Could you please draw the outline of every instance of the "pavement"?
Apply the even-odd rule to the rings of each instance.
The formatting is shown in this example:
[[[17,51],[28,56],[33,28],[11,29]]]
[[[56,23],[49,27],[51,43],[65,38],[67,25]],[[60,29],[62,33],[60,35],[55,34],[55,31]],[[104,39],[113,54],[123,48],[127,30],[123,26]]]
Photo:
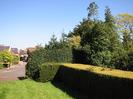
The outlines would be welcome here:
[[[8,81],[15,80],[19,80],[25,77],[25,68],[26,62],[19,62],[19,64],[15,65],[13,65],[9,68],[0,69],[0,81]]]

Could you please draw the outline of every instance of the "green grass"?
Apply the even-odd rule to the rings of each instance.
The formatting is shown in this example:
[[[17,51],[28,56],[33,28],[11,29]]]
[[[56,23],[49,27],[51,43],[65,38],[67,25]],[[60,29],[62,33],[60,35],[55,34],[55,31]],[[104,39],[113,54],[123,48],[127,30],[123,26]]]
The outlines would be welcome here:
[[[50,82],[45,83],[41,83],[30,80],[24,80],[22,81],[16,81],[4,82],[0,82],[0,99],[71,99],[73,98],[66,93],[58,88],[57,88]]]

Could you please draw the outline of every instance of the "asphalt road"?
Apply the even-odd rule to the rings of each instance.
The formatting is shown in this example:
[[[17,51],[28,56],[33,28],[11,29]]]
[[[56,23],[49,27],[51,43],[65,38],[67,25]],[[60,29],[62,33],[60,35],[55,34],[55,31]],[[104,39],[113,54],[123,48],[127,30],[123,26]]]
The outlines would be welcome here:
[[[25,77],[25,67],[26,63],[24,62],[20,62],[19,64],[15,65],[14,65],[9,68],[0,69],[0,81],[4,81],[17,80],[21,79]]]

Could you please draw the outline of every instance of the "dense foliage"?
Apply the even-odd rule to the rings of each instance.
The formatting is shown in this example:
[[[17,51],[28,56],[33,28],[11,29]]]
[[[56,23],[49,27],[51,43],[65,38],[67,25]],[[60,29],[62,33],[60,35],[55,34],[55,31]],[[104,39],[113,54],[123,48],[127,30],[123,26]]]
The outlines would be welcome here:
[[[40,66],[40,71],[39,69],[40,75],[40,77],[38,77],[38,80],[42,82],[52,81],[53,82],[61,82],[65,84],[67,86],[71,88],[85,93],[90,97],[94,99],[97,98],[104,99],[102,98],[113,99],[119,99],[117,98],[125,99],[126,98],[131,99],[132,95],[132,91],[130,90],[133,90],[132,86],[133,80],[133,76],[132,78],[133,73],[131,72],[118,70],[106,68],[100,67],[96,67],[88,65],[76,64],[61,64],[49,63],[45,63],[41,65]],[[126,75],[123,75],[124,74]]]
[[[5,50],[1,52],[0,53],[0,61],[2,62],[6,61],[10,63],[14,62],[13,61],[13,56],[9,51]]]
[[[38,79],[42,82],[53,81],[60,67],[60,64],[49,63],[45,63],[41,65],[40,68],[40,77]]]
[[[13,60],[12,64],[18,64],[20,60],[20,57],[16,55],[13,55]]]
[[[6,50],[2,51],[0,53],[0,67],[2,68],[4,63],[11,64],[18,64],[19,62],[19,56],[14,55],[10,52]]]
[[[123,77],[119,77],[120,72],[121,72],[126,75],[127,72],[121,71],[117,71],[113,70],[102,69],[98,67],[91,66],[88,68],[84,67],[84,65],[80,66],[79,64],[77,67],[77,65],[74,67],[73,65],[75,64],[71,64],[72,66],[68,66],[62,65],[59,70],[57,75],[56,76],[56,80],[62,81],[64,83],[72,88],[74,88],[85,93],[90,97],[88,98],[95,99],[132,99],[132,94],[130,90],[133,90],[132,83],[133,85],[133,81],[132,79],[128,79],[128,77],[124,78]],[[108,72],[112,72],[112,74],[113,75],[108,75]],[[115,77],[113,74],[117,73]],[[79,69],[81,67],[85,69]],[[102,73],[97,73],[98,71]],[[79,66],[79,68],[77,68],[78,66]],[[132,76],[131,74],[130,76]]]
[[[106,7],[105,10],[105,21],[101,20],[100,20],[96,17],[98,13],[98,5],[95,5],[97,4],[93,2],[89,5],[88,10],[88,18],[84,18],[83,21],[79,22],[81,23],[75,27],[72,32],[69,33],[68,37],[70,38],[74,36],[79,36],[81,37],[81,41],[79,47],[73,48],[73,62],[80,63],[90,64],[100,66],[104,66],[113,68],[117,68],[127,70],[132,70],[133,66],[132,67],[133,55],[132,57],[133,51],[133,15],[125,14],[121,14],[116,18],[114,18],[109,7]]]
[[[114,18],[109,7],[106,7],[105,12],[105,20],[100,20],[97,18],[98,10],[98,6],[96,3],[92,2],[87,9],[88,11],[88,16],[81,21],[80,24],[75,27],[67,36],[64,33],[60,41],[58,41],[54,34],[48,44],[45,47],[37,48],[37,50],[29,54],[28,63],[26,67],[27,75],[31,78],[44,82],[53,80],[57,81],[61,81],[67,85],[75,88],[80,91],[87,93],[93,99],[97,98],[104,99],[104,98],[111,99],[120,99],[118,98],[124,99],[129,98],[133,95],[130,90],[133,90],[132,86],[133,82],[132,78],[123,76],[121,74],[127,75],[131,72],[121,72],[117,69],[114,73],[111,68],[114,68],[126,70],[133,70],[133,32],[133,24],[132,26],[133,17],[132,15],[125,15],[121,15],[118,21]],[[79,66],[72,68],[72,66],[68,66],[53,64],[51,63],[65,63],[68,62],[88,64],[94,65],[89,68],[89,66],[84,69],[80,69],[81,67],[84,68],[84,66]],[[110,67],[105,70],[103,67]],[[96,67],[97,66],[104,66],[102,67]],[[131,17],[129,22],[129,16]],[[116,73],[116,75],[113,74]]]
[[[39,48],[35,51],[31,53],[29,53],[29,58],[27,66],[27,74],[31,77],[35,79],[39,76],[40,65],[45,62],[62,62],[60,63],[67,62],[80,63],[108,67],[112,68],[116,68],[126,70],[133,70],[133,63],[132,65],[133,57],[133,24],[132,26],[133,19],[133,15],[125,14],[118,15],[116,19],[111,13],[111,11],[109,7],[105,7],[105,20],[101,20],[97,18],[98,14],[98,6],[96,3],[92,2],[87,8],[88,12],[88,16],[81,21],[79,25],[78,25],[70,32],[67,35],[63,33],[61,38],[59,42],[55,36],[54,34],[51,39],[47,45],[45,45],[45,48]]]
[[[43,63],[49,63],[47,62],[52,63],[61,63],[61,62],[63,63],[72,62],[72,51],[70,46],[69,48],[67,41],[64,39],[62,39],[59,41],[56,40],[55,36],[53,36],[50,41],[48,45],[46,45],[44,49],[43,47],[37,48],[37,50],[36,51],[29,53],[27,54],[29,54],[28,63],[26,67],[27,72],[26,73],[28,76],[34,79],[38,78],[39,76],[40,65]]]

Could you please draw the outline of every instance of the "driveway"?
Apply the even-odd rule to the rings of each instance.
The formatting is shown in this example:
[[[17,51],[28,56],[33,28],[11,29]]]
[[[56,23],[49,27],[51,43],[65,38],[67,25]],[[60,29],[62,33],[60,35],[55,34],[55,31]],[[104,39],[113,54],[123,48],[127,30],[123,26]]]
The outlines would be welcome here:
[[[24,77],[25,77],[25,67],[26,63],[24,62],[20,62],[19,64],[11,66],[8,70],[8,68],[0,69],[0,81],[7,81],[14,80],[18,80]]]

